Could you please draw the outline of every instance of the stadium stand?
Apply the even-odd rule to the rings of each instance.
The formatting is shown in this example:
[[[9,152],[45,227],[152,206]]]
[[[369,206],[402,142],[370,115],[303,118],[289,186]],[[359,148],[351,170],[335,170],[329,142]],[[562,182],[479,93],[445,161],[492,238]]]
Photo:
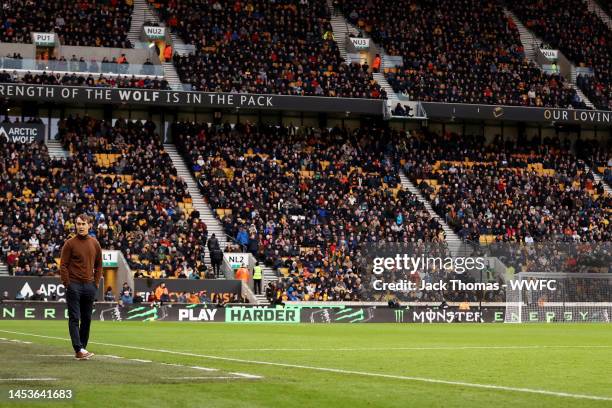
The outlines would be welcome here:
[[[284,278],[277,287],[288,300],[337,300],[362,299],[362,270],[355,264],[366,244],[380,241],[416,242],[443,242],[444,238],[439,224],[430,217],[416,197],[401,188],[396,165],[385,158],[385,151],[392,151],[392,134],[381,129],[365,128],[350,132],[337,129],[300,129],[244,125],[215,127],[204,124],[179,123],[173,126],[173,138],[201,184],[203,194],[221,219],[228,234],[268,265],[276,268]]]
[[[446,254],[443,232],[437,221],[431,218],[419,200],[399,185],[400,165],[437,211],[462,237],[485,246],[501,242],[604,242],[610,239],[609,216],[612,200],[585,170],[583,162],[557,139],[507,142],[448,133],[441,135],[424,130],[407,133],[367,126],[353,131],[267,126],[175,123],[171,130],[178,148],[200,183],[201,190],[231,236],[246,250],[279,272],[279,280],[268,285],[267,294],[271,301],[293,301],[386,299],[385,294],[371,295],[363,254],[373,244],[440,244],[439,253]],[[43,144],[32,147],[10,144],[2,153],[2,201],[0,243],[3,258],[14,275],[43,275],[56,273],[61,241],[71,229],[73,215],[85,211],[95,215],[94,233],[105,248],[122,250],[133,270],[151,276],[187,277],[194,270],[203,271],[207,231],[190,204],[186,185],[176,178],[172,164],[155,135],[154,124],[117,120],[114,124],[86,117],[71,116],[59,123],[59,137],[72,156],[64,161],[50,159]],[[590,141],[575,145],[580,157],[590,158],[594,166],[609,160],[609,151]],[[400,300],[440,301],[442,293],[411,292]],[[475,300],[475,294],[456,292],[443,294],[446,300]],[[438,272],[426,279],[474,279],[469,276]],[[503,300],[504,291],[486,292],[486,300]]]
[[[196,45],[196,53],[188,56],[174,55],[174,63],[183,83],[191,84],[193,90],[262,93],[369,98],[385,98],[386,94],[373,79],[366,66],[344,63],[333,37],[330,21],[330,13],[324,0],[315,0],[306,2],[284,1],[269,2],[262,0],[226,2],[203,2],[192,0],[154,0],[155,6],[159,11],[162,20],[187,43]]]
[[[442,135],[426,131],[412,133],[409,139],[397,149],[403,159],[406,172],[432,202],[435,210],[464,238],[484,244],[498,241],[509,242],[565,241],[596,242],[609,241],[612,231],[609,220],[612,207],[612,197],[604,192],[604,185],[594,182],[593,174],[584,170],[584,163],[573,154],[568,144],[552,138],[540,146],[539,139],[507,141],[498,138],[489,143],[480,137],[460,136],[449,133]]]
[[[31,43],[31,32],[56,32],[59,36],[63,45],[125,48],[132,48],[127,38],[130,27],[132,12],[132,0],[115,0],[63,2],[44,0],[4,0],[0,9],[0,41],[12,43]]]
[[[508,105],[587,108],[576,93],[560,75],[547,74],[525,59],[523,47],[515,24],[503,14],[502,6],[497,2],[489,0],[421,0],[417,1],[401,0],[375,3],[367,0],[341,0],[340,5],[348,20],[369,35],[390,55],[403,57],[403,68],[386,70],[387,80],[396,92],[401,93],[413,100],[444,102],[496,104]]]
[[[204,272],[204,254],[207,235],[206,225],[199,220],[197,212],[193,210],[186,185],[176,177],[172,163],[154,134],[155,128],[152,122],[128,122],[120,118],[113,124],[87,117],[71,116],[59,123],[59,136],[72,155],[66,161],[50,160],[44,144],[34,146],[9,144],[2,151],[2,200],[6,209],[2,215],[2,255],[14,275],[43,275],[57,273],[57,260],[64,238],[74,229],[73,220],[76,215],[83,212],[91,213],[95,219],[93,230],[103,248],[121,250],[133,271],[151,276],[188,277],[193,271]]]
[[[373,245],[414,245],[448,256],[442,224],[400,182],[401,171],[418,187],[438,215],[479,252],[492,247],[514,269],[581,272],[580,268],[569,269],[551,247],[541,263],[530,264],[527,245],[514,252],[499,244],[580,243],[586,247],[611,240],[612,197],[594,174],[612,184],[612,154],[598,142],[579,139],[573,146],[556,138],[503,140],[424,129],[404,132],[358,116],[345,115],[353,127],[359,117],[362,128],[352,129],[185,122],[171,123],[170,134],[227,234],[237,242],[237,251],[249,252],[280,275],[265,290],[271,302],[388,300],[388,295],[368,292],[372,277],[363,256]],[[137,276],[184,278],[204,272],[208,231],[192,204],[186,183],[179,178],[152,121],[102,120],[72,114],[59,122],[58,138],[71,156],[65,159],[52,158],[44,143],[25,145],[6,143],[0,153],[0,260],[8,265],[11,275],[57,275],[60,245],[72,230],[75,215],[84,212],[94,215],[93,232],[104,248],[120,250]],[[526,59],[515,23],[504,14],[504,3],[493,0],[398,0],[391,2],[334,0],[334,7],[391,55],[403,57],[404,67],[384,71],[393,90],[413,100],[562,108],[587,108],[562,75],[547,74]],[[148,0],[174,34],[196,47],[195,54],[171,56],[180,78],[195,90],[386,99],[386,93],[374,80],[369,66],[344,62],[334,39],[327,0],[252,0],[246,1]],[[610,79],[612,32],[579,0],[528,0],[507,4],[527,27],[578,65],[594,69],[594,76],[578,76],[577,83],[598,109],[612,109],[612,89]],[[0,9],[0,42],[29,43],[31,31],[56,31],[66,46],[127,47],[133,2],[129,0],[84,1],[68,4],[38,0],[6,0]],[[150,61],[136,76],[115,58],[98,62],[64,58],[33,61],[46,71],[26,72],[20,54],[0,58],[0,82],[97,87],[171,89],[166,79],[150,75]],[[37,105],[1,98],[3,112],[16,107],[16,115],[37,110]],[[414,293],[399,299],[442,301],[442,293]],[[473,279],[459,274],[438,272],[414,279]],[[222,114],[203,105],[188,113],[197,118]],[[444,293],[445,300],[477,300],[474,293]],[[486,300],[505,300],[503,291],[485,293]],[[576,131],[546,122],[544,131]],[[55,106],[50,102],[49,116],[74,106]],[[179,105],[161,121],[185,112]],[[580,129],[599,134],[594,121]],[[113,111],[91,106],[101,116]],[[137,106],[136,100],[121,107],[122,111]]]
[[[543,0],[529,0],[518,2],[510,2],[509,6],[521,20],[545,42],[562,51],[564,55],[578,66],[592,68],[594,72],[594,77],[582,76],[578,78],[577,83],[587,96],[599,109],[612,110],[612,84],[611,79],[612,71],[612,32],[597,15],[589,11],[586,2],[579,0],[563,0],[557,1]]]

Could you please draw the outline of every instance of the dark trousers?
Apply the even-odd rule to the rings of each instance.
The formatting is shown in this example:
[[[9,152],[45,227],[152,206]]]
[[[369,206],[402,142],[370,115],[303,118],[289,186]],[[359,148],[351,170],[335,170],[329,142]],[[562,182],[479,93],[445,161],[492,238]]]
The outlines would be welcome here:
[[[220,277],[220,270],[221,262],[214,260],[216,261],[211,261],[211,265],[213,270],[213,272],[216,278]]]
[[[254,284],[254,290],[256,295],[258,295],[262,293],[262,279],[255,279],[253,280]]]
[[[74,350],[77,352],[82,348],[86,348],[88,342],[92,315],[93,308],[96,292],[96,286],[92,283],[71,282],[66,291],[66,299],[69,317],[68,321],[69,325],[69,332]]]

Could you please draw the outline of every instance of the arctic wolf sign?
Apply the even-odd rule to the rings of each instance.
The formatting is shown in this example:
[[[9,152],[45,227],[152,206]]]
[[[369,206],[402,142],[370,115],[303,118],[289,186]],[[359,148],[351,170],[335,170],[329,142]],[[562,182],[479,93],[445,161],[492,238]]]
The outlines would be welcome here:
[[[19,123],[19,124],[2,123],[0,126],[0,143],[9,143],[30,144],[35,142],[44,140],[44,125],[40,124]]]

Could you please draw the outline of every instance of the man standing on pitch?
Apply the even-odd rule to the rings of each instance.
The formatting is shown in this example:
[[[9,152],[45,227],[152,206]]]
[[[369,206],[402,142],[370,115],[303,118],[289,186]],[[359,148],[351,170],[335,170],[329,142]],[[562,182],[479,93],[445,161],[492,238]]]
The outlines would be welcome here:
[[[88,359],[94,355],[86,350],[89,336],[93,305],[102,272],[102,251],[99,243],[95,238],[88,235],[91,225],[91,218],[84,213],[76,217],[76,236],[67,240],[62,248],[60,272],[62,282],[66,288],[66,299],[69,317],[69,331],[76,359],[83,360]]]

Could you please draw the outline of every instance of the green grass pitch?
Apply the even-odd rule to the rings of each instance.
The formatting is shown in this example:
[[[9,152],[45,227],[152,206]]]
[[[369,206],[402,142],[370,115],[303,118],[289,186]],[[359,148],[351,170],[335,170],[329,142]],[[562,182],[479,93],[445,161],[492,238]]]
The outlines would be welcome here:
[[[373,324],[308,324],[300,325],[139,322],[93,322],[89,350],[97,354],[91,361],[76,361],[72,358],[66,322],[50,321],[0,321],[0,406],[103,407],[352,407],[612,407],[612,328],[605,324],[525,324],[521,325],[451,324],[447,325]],[[9,390],[22,389],[69,389],[75,392],[71,401],[17,401],[9,399]],[[19,380],[44,377],[50,380]]]

